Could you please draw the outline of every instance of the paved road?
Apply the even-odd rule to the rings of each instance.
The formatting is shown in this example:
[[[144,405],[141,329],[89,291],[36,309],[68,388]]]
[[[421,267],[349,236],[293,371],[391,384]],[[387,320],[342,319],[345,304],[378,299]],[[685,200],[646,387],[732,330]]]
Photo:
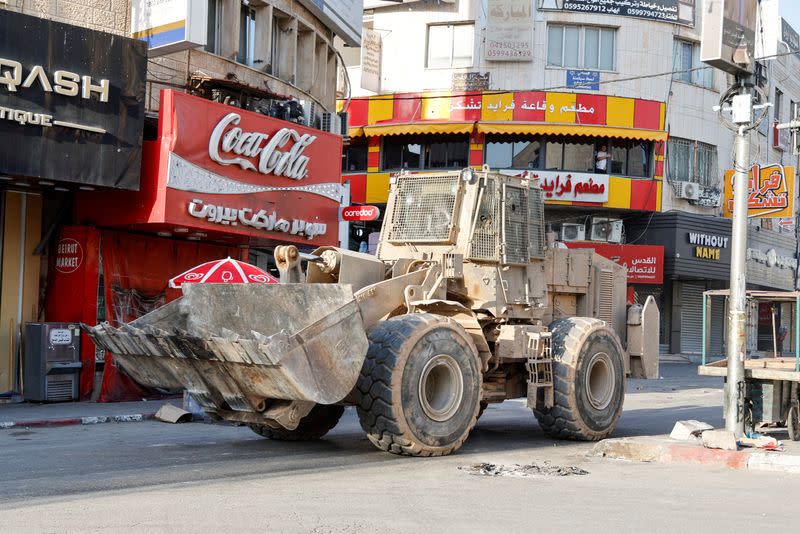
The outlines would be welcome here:
[[[170,425],[154,422],[27,430],[0,431],[0,524],[5,532],[120,530],[217,532],[221,530],[332,532],[533,531],[597,531],[599,526],[625,532],[692,530],[736,531],[797,528],[789,504],[800,499],[800,477],[708,469],[628,463],[585,457],[589,444],[556,442],[546,439],[521,401],[491,406],[459,454],[439,459],[401,459],[373,449],[361,432],[354,414],[349,409],[339,426],[321,442],[297,444],[266,441],[244,428],[198,424]],[[632,381],[617,435],[667,434],[677,418],[697,418],[721,425],[720,380],[692,376],[692,366],[663,366],[664,380],[646,382]],[[510,464],[548,461],[555,465],[581,467],[590,473],[582,477],[487,478],[468,475],[458,468],[478,462]],[[742,500],[739,512],[729,516],[723,503]]]

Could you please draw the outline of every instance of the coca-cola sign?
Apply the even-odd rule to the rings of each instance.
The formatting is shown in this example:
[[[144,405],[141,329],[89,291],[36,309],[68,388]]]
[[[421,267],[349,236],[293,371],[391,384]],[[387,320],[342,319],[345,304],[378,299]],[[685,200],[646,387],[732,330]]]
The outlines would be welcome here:
[[[209,139],[208,151],[210,159],[222,165],[237,165],[243,169],[267,175],[281,176],[297,180],[305,178],[308,172],[309,157],[303,154],[304,150],[316,140],[317,136],[306,133],[302,134],[293,129],[285,127],[271,135],[261,132],[248,132],[237,126],[241,120],[241,114],[232,112],[224,116],[213,129]],[[234,157],[224,157],[231,153]]]
[[[342,209],[342,219],[346,221],[372,221],[377,220],[380,215],[380,210],[376,206],[367,205],[363,206],[347,206]]]

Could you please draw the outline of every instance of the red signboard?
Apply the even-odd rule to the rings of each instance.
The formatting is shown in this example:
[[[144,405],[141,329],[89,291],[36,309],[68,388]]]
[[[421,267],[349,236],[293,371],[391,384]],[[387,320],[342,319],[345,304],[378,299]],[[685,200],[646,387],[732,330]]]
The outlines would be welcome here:
[[[380,211],[378,207],[369,205],[363,206],[349,206],[342,209],[342,219],[346,221],[372,221],[377,220],[380,214]]]
[[[343,142],[340,136],[174,91],[161,91],[158,141],[145,143],[141,191],[136,197],[99,193],[84,197],[79,202],[79,217],[102,225],[127,226],[158,225],[157,230],[189,234],[238,236],[250,242],[291,242],[311,246],[338,245],[338,220],[341,192],[340,160]],[[97,201],[101,195],[110,202]]]
[[[570,248],[592,248],[597,253],[627,268],[629,284],[662,284],[664,267],[664,246],[648,245],[624,245],[590,242],[570,242],[566,244]]]

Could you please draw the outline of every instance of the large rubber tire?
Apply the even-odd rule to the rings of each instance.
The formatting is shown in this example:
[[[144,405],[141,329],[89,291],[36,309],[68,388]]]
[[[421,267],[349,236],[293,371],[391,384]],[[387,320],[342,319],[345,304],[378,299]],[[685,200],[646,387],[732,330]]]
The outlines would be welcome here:
[[[546,410],[540,400],[534,412],[541,428],[553,438],[594,441],[606,438],[613,430],[622,411],[625,389],[625,375],[622,346],[616,333],[602,321],[590,318],[570,318],[557,320],[550,325],[555,393],[555,402],[552,408]]]
[[[479,407],[482,379],[476,348],[468,333],[456,322],[451,319],[430,314],[413,314],[392,318],[377,325],[368,332],[370,346],[356,387],[357,409],[360,422],[370,441],[378,448],[396,454],[414,456],[438,456],[450,454],[461,446],[476,423]]]
[[[253,424],[249,425],[254,432],[266,438],[281,441],[307,441],[319,439],[334,428],[344,413],[344,406],[336,405],[326,405],[316,404],[306,416],[301,419],[296,429],[292,430],[281,428],[276,429],[266,425],[259,425]]]

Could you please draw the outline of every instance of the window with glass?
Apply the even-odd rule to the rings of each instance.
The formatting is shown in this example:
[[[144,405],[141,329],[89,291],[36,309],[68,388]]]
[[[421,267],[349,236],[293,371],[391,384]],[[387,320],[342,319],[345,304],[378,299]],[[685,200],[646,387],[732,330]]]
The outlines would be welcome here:
[[[434,24],[428,26],[427,43],[427,68],[448,68],[469,67],[473,66],[474,23],[466,24]]]
[[[603,151],[610,155],[606,167],[606,172],[616,175],[647,178],[652,174],[653,143],[649,141],[598,138],[578,136],[530,136],[488,135],[485,142],[485,162],[491,169],[520,169],[561,170],[579,172],[598,172],[596,168],[598,152]]]
[[[367,168],[367,161],[368,147],[365,139],[361,138],[350,142],[348,146],[344,147],[342,158],[342,173],[366,172]]]
[[[552,66],[571,68],[580,68],[612,71],[615,66],[616,29],[596,26],[556,25],[551,23],[548,27],[547,65]]]
[[[207,15],[207,35],[206,44],[204,48],[207,52],[213,53],[217,53],[218,49],[218,33],[219,5],[218,0],[208,0]]]
[[[782,118],[782,114],[783,92],[776,87],[775,89],[774,108],[774,121],[781,122]]]
[[[611,156],[609,170],[610,174],[615,174],[634,177],[650,177],[651,173],[652,146],[652,142],[648,141],[616,139],[612,139],[610,145],[610,151]]]
[[[239,49],[237,55],[237,62],[250,66],[252,66],[255,58],[255,40],[256,18],[256,10],[249,6],[242,4],[240,14],[239,43]]]
[[[673,79],[679,81],[700,86],[711,89],[714,89],[714,81],[713,68],[704,66],[706,65],[700,61],[700,45],[697,43],[676,39],[673,46]]]
[[[686,139],[671,137],[668,142],[666,155],[668,176],[671,181],[688,181],[695,182],[708,187],[717,187],[719,183],[719,175],[716,146]]]
[[[406,169],[410,170],[431,169],[460,169],[468,166],[469,154],[469,140],[467,135],[454,135],[450,136],[391,136],[383,138],[382,161],[382,166],[384,170]]]

